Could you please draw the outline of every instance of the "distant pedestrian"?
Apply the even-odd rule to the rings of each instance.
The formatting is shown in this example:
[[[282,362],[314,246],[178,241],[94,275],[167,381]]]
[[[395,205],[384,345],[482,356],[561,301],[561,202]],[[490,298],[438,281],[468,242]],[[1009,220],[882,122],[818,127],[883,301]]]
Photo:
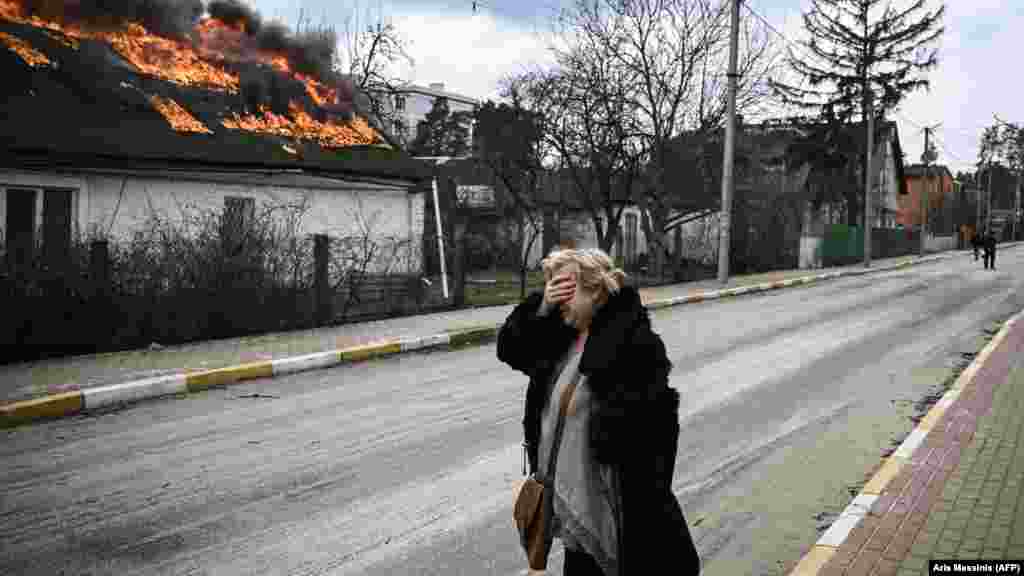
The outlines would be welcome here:
[[[978,232],[972,233],[971,243],[973,248],[974,254],[974,259],[976,262],[979,258],[979,253],[981,249],[982,243],[982,239]]]
[[[986,234],[984,241],[984,248],[985,268],[995,270],[995,262],[997,242],[995,236],[990,232]]]
[[[546,283],[543,293],[536,290],[513,310],[498,333],[497,359],[530,376],[525,405],[525,454],[532,478],[543,485],[541,515],[546,526],[542,559],[530,568],[543,571],[553,538],[561,539],[565,549],[564,576],[636,576],[669,572],[683,576],[700,574],[699,558],[680,505],[671,488],[677,451],[679,393],[667,382],[672,366],[661,337],[652,330],[648,313],[636,289],[622,284],[626,276],[603,250],[567,249],[554,251],[542,262]],[[521,491],[516,507],[518,527],[520,503],[524,509],[537,499]]]

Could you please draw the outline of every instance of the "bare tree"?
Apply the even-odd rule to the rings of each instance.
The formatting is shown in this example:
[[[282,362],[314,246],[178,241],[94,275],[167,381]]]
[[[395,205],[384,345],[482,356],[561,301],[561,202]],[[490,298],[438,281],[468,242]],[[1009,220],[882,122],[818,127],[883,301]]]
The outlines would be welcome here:
[[[611,251],[618,236],[619,223],[631,189],[638,176],[642,153],[637,111],[629,95],[630,83],[609,57],[599,52],[600,46],[579,45],[558,55],[559,69],[535,73],[523,82],[526,90],[537,110],[543,110],[542,132],[551,149],[557,179],[566,178],[573,189],[571,196],[590,218],[600,247],[606,251]]]
[[[668,243],[665,228],[673,211],[690,212],[708,208],[710,190],[702,181],[708,172],[701,144],[720,127],[725,114],[726,66],[728,51],[728,2],[716,3],[712,0],[579,0],[562,16],[562,23],[586,52],[605,56],[628,97],[639,127],[639,155],[643,160],[643,185],[629,187],[642,215],[641,224],[655,258],[655,272],[661,274]],[[744,42],[740,57],[738,110],[752,110],[764,103],[768,78],[775,65],[774,45],[763,29],[747,18],[743,24]],[[688,190],[679,185],[683,177],[691,182]]]
[[[380,13],[374,14],[367,8],[362,14],[360,4],[356,2],[347,16],[340,37],[340,48],[336,56],[334,68],[350,82],[358,94],[357,104],[365,116],[377,120],[375,128],[389,134],[395,142],[391,128],[397,116],[395,111],[385,104],[388,98],[393,98],[396,92],[408,84],[397,74],[397,67],[402,64],[415,65],[408,51],[409,43],[393,23]]]
[[[517,232],[516,244],[521,297],[525,297],[527,272],[530,266],[529,256],[542,228],[546,171],[545,161],[549,159],[547,140],[543,138],[543,117],[536,109],[527,106],[527,97],[523,93],[523,79],[508,79],[502,91],[509,102],[498,103],[487,101],[476,112],[476,156],[488,169],[502,193],[504,216],[514,219]]]

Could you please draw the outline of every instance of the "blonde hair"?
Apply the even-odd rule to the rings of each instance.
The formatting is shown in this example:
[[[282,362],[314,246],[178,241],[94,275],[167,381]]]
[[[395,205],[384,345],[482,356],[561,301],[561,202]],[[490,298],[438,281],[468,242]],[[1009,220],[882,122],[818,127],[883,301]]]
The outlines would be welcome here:
[[[574,264],[578,267],[579,273],[578,282],[581,288],[591,293],[600,293],[604,295],[616,294],[623,286],[628,275],[621,269],[616,267],[611,257],[602,250],[594,248],[584,249],[557,249],[552,251],[542,262],[545,280],[550,280],[558,271],[567,266]]]

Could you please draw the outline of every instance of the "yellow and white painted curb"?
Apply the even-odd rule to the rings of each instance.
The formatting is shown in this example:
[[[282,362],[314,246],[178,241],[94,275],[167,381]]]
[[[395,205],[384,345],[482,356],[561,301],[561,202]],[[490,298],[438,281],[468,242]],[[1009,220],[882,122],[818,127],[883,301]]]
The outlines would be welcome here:
[[[889,456],[871,479],[790,573],[790,576],[815,576],[838,550],[853,530],[869,512],[874,504],[884,492],[888,484],[909,464],[914,453],[946,411],[972,382],[979,369],[983,366],[989,357],[1001,344],[1014,325],[1024,318],[1024,309],[1007,321],[996,335],[982,350],[974,360],[958,377],[953,385],[929,411],[893,454]]]
[[[173,395],[199,391],[258,378],[266,378],[330,367],[408,351],[461,344],[487,337],[486,330],[473,329],[462,332],[372,344],[269,361],[252,363],[217,369],[156,377],[120,384],[78,390],[35,399],[0,405],[0,428],[12,427],[36,420],[74,415],[81,412]]]
[[[266,378],[324,368],[412,351],[480,343],[496,338],[500,325],[467,329],[455,332],[402,340],[387,341],[355,347],[204,371],[164,376],[96,388],[88,388],[0,406],[0,428],[12,427],[36,420],[74,415],[80,412],[156,398],[198,391],[257,378]],[[795,286],[847,276],[886,271],[949,257],[955,254],[946,253],[888,266],[832,272],[779,281],[699,293],[644,303],[650,309],[657,309]]]
[[[950,257],[947,253],[934,256],[930,256],[886,266],[868,268],[837,271],[782,280],[713,291],[708,291],[644,303],[648,309],[656,309],[729,297],[761,292],[825,281],[848,276],[854,276],[894,270]]]

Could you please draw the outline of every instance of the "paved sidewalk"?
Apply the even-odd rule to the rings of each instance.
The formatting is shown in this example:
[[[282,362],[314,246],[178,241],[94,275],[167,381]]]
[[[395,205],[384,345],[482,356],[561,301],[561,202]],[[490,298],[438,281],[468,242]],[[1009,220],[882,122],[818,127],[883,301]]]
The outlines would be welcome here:
[[[1024,488],[1024,313],[1016,315],[1017,321],[992,342],[987,358],[984,351],[947,395],[919,425],[891,461],[887,462],[851,506],[861,505],[854,529],[832,526],[845,534],[833,551],[829,550],[827,532],[793,574],[868,576],[916,576],[929,573],[929,560],[1024,560],[1024,507],[1019,507]],[[813,562],[814,552],[821,551],[824,562]]]
[[[32,399],[69,392],[118,384],[123,382],[273,360],[366,345],[385,341],[447,333],[500,324],[512,310],[512,304],[458,310],[312,329],[247,337],[206,341],[177,346],[74,357],[0,366],[0,404]],[[726,288],[746,286],[841,271],[863,270],[862,263],[850,266],[822,269],[790,270],[731,277]],[[722,284],[711,280],[640,289],[645,303],[723,289]],[[873,260],[872,268],[915,262],[918,256]],[[942,254],[949,257],[966,254],[965,250]]]

